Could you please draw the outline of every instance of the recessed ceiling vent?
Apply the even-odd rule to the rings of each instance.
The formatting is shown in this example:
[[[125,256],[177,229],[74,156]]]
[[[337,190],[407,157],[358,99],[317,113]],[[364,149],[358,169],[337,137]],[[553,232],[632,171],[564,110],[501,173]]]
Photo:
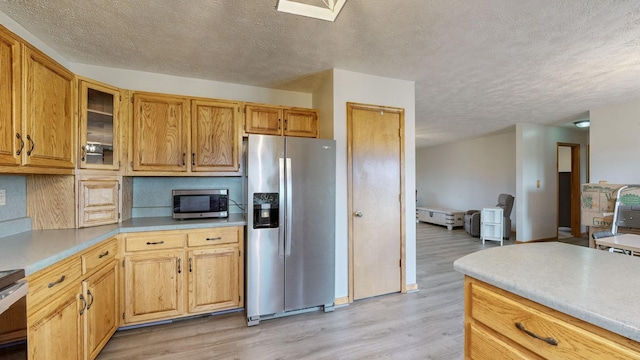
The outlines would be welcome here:
[[[278,11],[298,15],[324,20],[329,21],[335,21],[336,18],[347,0],[279,0],[276,8]]]

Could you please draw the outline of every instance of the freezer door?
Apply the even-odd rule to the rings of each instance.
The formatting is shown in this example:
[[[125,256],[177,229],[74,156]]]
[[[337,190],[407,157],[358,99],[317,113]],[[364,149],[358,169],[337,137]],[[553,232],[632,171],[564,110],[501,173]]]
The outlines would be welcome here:
[[[274,136],[250,135],[248,139],[247,152],[247,188],[249,207],[247,212],[246,283],[246,306],[248,318],[277,313],[284,311],[284,209],[284,172],[284,138]],[[279,227],[260,227],[254,228],[254,222],[258,223],[253,210],[254,194],[258,194],[258,202],[268,203],[271,195],[261,194],[279,194]]]
[[[327,304],[333,304],[335,297],[335,165],[336,151],[335,141],[302,138],[286,137],[287,181],[291,185],[286,194],[288,204],[285,245],[285,311],[297,310]]]

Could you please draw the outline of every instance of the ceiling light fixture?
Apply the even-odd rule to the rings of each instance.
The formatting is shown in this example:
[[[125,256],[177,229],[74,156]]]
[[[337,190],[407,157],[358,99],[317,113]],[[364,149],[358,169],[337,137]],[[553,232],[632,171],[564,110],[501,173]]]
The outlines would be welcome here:
[[[346,2],[346,0],[279,0],[276,7],[277,11],[298,15],[324,20],[329,21],[335,21],[339,13]]]
[[[584,119],[586,120],[581,120],[574,122],[574,125],[579,128],[583,128],[590,127],[590,120],[588,119]]]

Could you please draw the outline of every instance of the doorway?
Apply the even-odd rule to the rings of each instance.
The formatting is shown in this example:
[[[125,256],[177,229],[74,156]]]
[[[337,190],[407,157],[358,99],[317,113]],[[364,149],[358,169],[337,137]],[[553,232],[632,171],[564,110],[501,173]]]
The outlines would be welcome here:
[[[581,237],[580,209],[580,144],[564,143],[558,143],[557,146],[557,207],[558,237]]]
[[[405,291],[405,273],[404,174],[404,109],[352,103],[347,103],[348,210],[349,214],[349,302],[360,299],[396,292]]]

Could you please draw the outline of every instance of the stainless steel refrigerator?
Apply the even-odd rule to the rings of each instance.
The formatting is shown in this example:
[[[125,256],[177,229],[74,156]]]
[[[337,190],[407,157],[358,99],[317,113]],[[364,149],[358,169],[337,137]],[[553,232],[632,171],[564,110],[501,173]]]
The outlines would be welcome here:
[[[335,162],[336,156],[335,141],[303,138],[260,135],[249,135],[247,149],[247,230],[246,264],[247,275],[246,304],[248,326],[256,325],[262,320],[296,313],[321,307],[326,311],[332,311],[335,297]]]

